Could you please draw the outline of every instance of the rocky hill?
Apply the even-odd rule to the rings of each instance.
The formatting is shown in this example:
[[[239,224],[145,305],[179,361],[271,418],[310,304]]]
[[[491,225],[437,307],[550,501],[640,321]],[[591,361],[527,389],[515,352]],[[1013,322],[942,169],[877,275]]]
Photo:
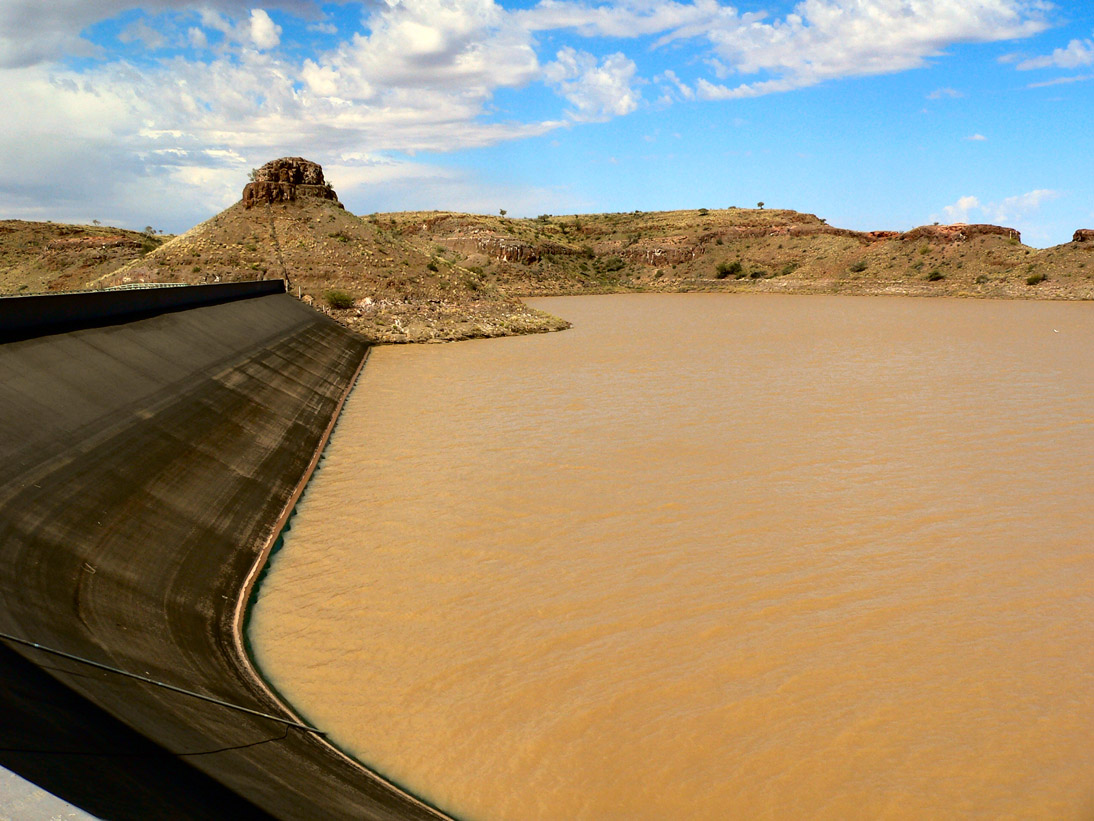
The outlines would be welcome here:
[[[276,277],[288,280],[290,292],[330,314],[371,340],[381,342],[439,341],[555,330],[569,327],[565,322],[523,304],[456,259],[442,256],[408,241],[391,220],[361,219],[344,210],[319,166],[297,157],[270,162],[256,171],[239,202],[145,256],[93,281],[96,288],[143,282],[225,282]]]
[[[28,293],[80,289],[88,282],[104,275],[158,248],[166,238],[150,232],[141,233],[108,227],[5,220],[0,222],[0,293]]]
[[[619,290],[715,290],[971,296],[1015,298],[1094,298],[1094,241],[1082,241],[1079,231],[1074,242],[1041,251],[1024,245],[1017,230],[993,225],[924,226],[907,232],[885,231],[859,232],[833,227],[816,216],[789,210],[732,209],[563,216],[522,220],[444,213],[377,215],[378,219],[391,220],[404,238],[418,247],[429,247],[482,272],[485,278],[512,294],[525,295]]]
[[[157,247],[158,238],[110,229],[56,226],[31,243],[32,228],[21,229],[21,246],[0,243],[0,287],[7,291],[110,286],[140,282],[212,282],[273,277],[288,279],[290,291],[375,341],[394,342],[459,339],[566,328],[565,322],[527,308],[516,296],[629,291],[705,290],[965,296],[1003,298],[1094,299],[1094,231],[1079,230],[1071,243],[1041,250],[1025,246],[1015,229],[991,225],[931,225],[908,231],[858,232],[831,226],[817,216],[788,210],[731,209],[551,216],[523,219],[433,211],[355,216],[345,210],[317,164],[292,156],[268,163],[254,172],[238,203],[193,229]]]

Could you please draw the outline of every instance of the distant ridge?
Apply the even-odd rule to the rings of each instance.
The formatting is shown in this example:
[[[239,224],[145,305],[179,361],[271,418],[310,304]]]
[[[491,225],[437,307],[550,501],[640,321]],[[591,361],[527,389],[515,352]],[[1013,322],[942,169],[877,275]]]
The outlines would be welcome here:
[[[1017,229],[989,224],[928,225],[905,231],[855,231],[832,226],[816,215],[781,209],[708,209],[514,218],[439,211],[354,215],[345,210],[319,164],[301,157],[283,157],[254,170],[238,203],[162,246],[158,237],[102,228],[126,241],[93,248],[91,228],[62,227],[78,235],[44,234],[40,227],[0,231],[1,287],[10,292],[33,283],[34,289],[96,287],[141,282],[222,282],[267,278],[286,278],[291,292],[375,342],[438,341],[556,330],[568,324],[522,305],[515,297],[627,291],[689,291],[698,290],[960,296],[990,298],[1094,299],[1094,230],[1078,229],[1071,243],[1041,250],[1023,245]],[[70,260],[55,280],[43,274],[62,256]],[[34,245],[17,239],[28,232],[35,235]]]

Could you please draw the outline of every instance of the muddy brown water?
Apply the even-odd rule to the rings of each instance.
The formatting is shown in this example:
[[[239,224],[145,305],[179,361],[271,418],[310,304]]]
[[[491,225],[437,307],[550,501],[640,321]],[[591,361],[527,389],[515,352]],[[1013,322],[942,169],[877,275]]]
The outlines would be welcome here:
[[[575,323],[566,333],[455,344],[376,348],[258,596],[251,633],[261,669],[303,713],[359,759],[454,814],[467,819],[982,818],[1091,818],[1094,805],[1094,304],[712,294],[581,297],[532,302]]]

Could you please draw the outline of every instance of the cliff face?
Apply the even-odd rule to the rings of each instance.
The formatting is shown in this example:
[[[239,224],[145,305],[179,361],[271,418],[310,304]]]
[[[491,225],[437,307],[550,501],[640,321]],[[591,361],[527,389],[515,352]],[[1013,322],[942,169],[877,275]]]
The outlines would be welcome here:
[[[337,196],[330,184],[325,181],[321,165],[299,157],[287,157],[268,162],[253,172],[253,179],[244,188],[242,198],[245,209],[256,205],[277,203],[292,202],[300,198],[311,198],[331,201],[340,206]]]

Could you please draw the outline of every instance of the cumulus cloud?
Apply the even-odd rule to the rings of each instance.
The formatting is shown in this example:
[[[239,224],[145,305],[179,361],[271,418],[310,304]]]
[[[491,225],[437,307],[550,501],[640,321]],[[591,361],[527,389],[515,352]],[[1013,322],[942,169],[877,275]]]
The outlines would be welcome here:
[[[972,217],[976,216],[977,220],[1006,225],[1010,225],[1023,220],[1038,210],[1044,202],[1050,201],[1059,197],[1061,192],[1049,189],[1039,189],[1022,194],[1006,198],[1001,201],[984,204],[975,196],[963,196],[957,202],[942,209],[948,222],[955,223],[964,223],[975,221]]]
[[[1021,195],[1009,197],[998,203],[994,203],[984,206],[984,210],[994,222],[1005,223],[1019,220],[1038,210],[1042,203],[1056,199],[1061,195],[1058,191],[1046,189],[1039,189]]]
[[[977,197],[973,196],[963,196],[954,205],[945,206],[943,209],[949,223],[965,223],[969,222],[969,216],[972,211],[980,209],[980,203]]]
[[[804,0],[784,19],[768,23],[715,26],[707,34],[717,54],[741,74],[764,72],[775,74],[782,82],[743,84],[735,96],[732,89],[712,86],[702,90],[705,97],[722,99],[808,86],[833,78],[888,73],[921,67],[932,57],[942,54],[947,46],[961,42],[988,42],[1029,36],[1046,28],[1042,3],[1017,0]]]
[[[1052,68],[1074,69],[1094,65],[1094,41],[1087,39],[1072,39],[1067,47],[1054,50],[1052,54],[1023,60],[1017,64],[1017,70],[1026,70]]]
[[[266,11],[262,9],[252,9],[250,15],[250,37],[253,44],[259,49],[266,50],[274,48],[280,44],[281,27],[275,23]]]
[[[782,17],[738,10],[717,0],[604,0],[543,0],[529,9],[507,9],[493,0],[389,0],[364,2],[358,31],[333,29],[319,0],[0,0],[0,77],[10,109],[21,113],[0,125],[0,150],[18,169],[0,185],[3,201],[29,210],[34,202],[71,203],[74,209],[91,198],[146,202],[155,191],[172,190],[171,208],[187,190],[212,209],[237,198],[240,173],[278,153],[309,150],[321,161],[339,163],[366,144],[372,152],[444,151],[539,135],[568,125],[626,116],[642,105],[642,56],[657,51],[657,82],[663,101],[736,99],[786,91],[839,77],[896,71],[924,64],[952,44],[1027,36],[1045,27],[1041,0],[804,0]],[[531,121],[505,120],[498,108],[499,90],[530,87],[554,91],[558,111]],[[132,49],[147,48],[138,70],[128,57],[85,39],[95,23],[140,9],[123,32]],[[330,51],[303,56],[285,44],[310,21],[311,31],[342,35]],[[610,48],[550,45],[553,58],[541,52],[559,30],[573,37],[613,37]],[[98,57],[90,68],[72,69],[64,60],[81,56]],[[673,63],[684,40],[694,47]],[[41,180],[56,180],[47,192]]]
[[[601,121],[630,113],[637,108],[640,94],[634,86],[637,67],[634,62],[617,52],[604,58],[599,64],[593,55],[566,47],[557,53],[555,62],[547,66],[544,72],[548,82],[559,88],[561,93],[574,107],[569,116],[578,121]]]
[[[987,141],[988,138],[982,134],[976,133],[964,138],[967,142],[968,141],[978,142]]]
[[[71,56],[94,56],[100,51],[82,35],[94,23],[115,17],[124,12],[138,8],[150,14],[168,11],[210,9],[234,18],[249,14],[255,0],[203,0],[196,2],[185,0],[51,0],[4,0],[0,5],[0,67],[25,67],[52,61]],[[262,7],[283,9],[304,17],[318,17],[320,13],[317,4],[311,0],[263,0]]]

